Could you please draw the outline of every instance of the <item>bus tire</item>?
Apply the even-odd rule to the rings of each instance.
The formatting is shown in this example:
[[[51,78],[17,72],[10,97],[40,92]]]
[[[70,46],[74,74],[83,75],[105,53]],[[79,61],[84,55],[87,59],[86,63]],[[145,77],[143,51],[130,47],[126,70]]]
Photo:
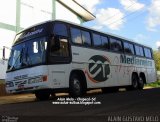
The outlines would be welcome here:
[[[138,89],[141,90],[142,90],[144,86],[144,82],[145,82],[142,76],[140,76],[138,82]]]
[[[80,80],[80,79],[77,74],[73,73],[71,76],[69,84],[69,92],[70,96],[75,97],[81,96],[83,94],[83,90],[82,83]]]
[[[137,74],[133,74],[132,77],[132,82],[131,89],[134,90],[138,89],[138,75]]]
[[[138,89],[138,76],[135,72],[134,74],[133,72],[131,80],[132,84],[131,85],[126,87],[126,90],[129,91]]]
[[[41,91],[36,91],[35,94],[36,98],[41,101],[48,100],[50,96],[50,92],[47,90],[39,90]]]

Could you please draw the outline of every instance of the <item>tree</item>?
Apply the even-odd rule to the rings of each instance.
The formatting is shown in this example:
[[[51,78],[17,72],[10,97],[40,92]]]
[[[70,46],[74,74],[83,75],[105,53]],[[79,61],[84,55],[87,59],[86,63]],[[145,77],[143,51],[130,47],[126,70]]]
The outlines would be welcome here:
[[[160,51],[154,51],[153,55],[154,57],[156,68],[159,72],[160,70]]]

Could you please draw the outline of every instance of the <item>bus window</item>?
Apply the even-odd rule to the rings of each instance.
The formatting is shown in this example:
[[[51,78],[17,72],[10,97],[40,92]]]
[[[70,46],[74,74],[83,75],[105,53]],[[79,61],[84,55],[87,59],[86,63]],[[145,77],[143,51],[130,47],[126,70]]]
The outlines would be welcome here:
[[[33,42],[33,51],[34,53],[38,53],[38,42]]]
[[[111,49],[112,51],[121,52],[122,50],[122,46],[121,41],[113,38],[110,38],[110,43]]]
[[[152,58],[152,54],[150,49],[146,48],[144,48],[145,57],[150,58]]]
[[[56,56],[57,58],[57,62],[58,61],[63,59],[59,59],[58,57],[69,57],[69,52],[68,41],[68,37],[67,28],[65,24],[57,23],[54,25],[54,35],[51,40],[50,49],[51,61],[51,63],[53,59],[53,63],[55,59],[56,60],[54,57]]]
[[[135,45],[135,47],[136,55],[140,56],[144,56],[143,49],[141,46]]]
[[[68,46],[68,42],[67,38],[61,37],[57,37],[59,38],[52,38],[51,43],[52,41],[51,46],[51,56],[57,56],[68,57],[69,55]],[[57,40],[60,41],[60,48],[58,49],[54,48],[56,49],[53,48],[55,44],[54,42]]]
[[[61,47],[59,51],[60,52],[60,56],[67,57],[69,56],[68,45],[68,40],[64,38],[60,38],[60,47]]]
[[[140,46],[140,55],[143,56],[144,56],[143,48]]]
[[[65,24],[57,23],[54,25],[54,30],[53,30],[55,35],[66,36],[68,36],[67,32],[67,28]]]
[[[79,29],[75,28],[72,27],[71,30],[71,34],[72,42],[76,44],[82,44],[81,33],[81,31]]]
[[[94,47],[101,47],[102,45],[101,39],[100,35],[96,34],[93,34],[93,39]]]
[[[126,42],[124,42],[124,49],[125,53],[132,54],[134,54],[134,49],[133,44]]]
[[[86,46],[91,46],[91,42],[90,33],[86,31],[80,31],[82,32],[82,36],[83,44]]]
[[[130,44],[129,42],[129,47],[133,55],[134,54],[135,54],[134,48],[133,44]]]
[[[102,43],[102,47],[105,49],[109,49],[109,42],[107,37],[101,36]]]

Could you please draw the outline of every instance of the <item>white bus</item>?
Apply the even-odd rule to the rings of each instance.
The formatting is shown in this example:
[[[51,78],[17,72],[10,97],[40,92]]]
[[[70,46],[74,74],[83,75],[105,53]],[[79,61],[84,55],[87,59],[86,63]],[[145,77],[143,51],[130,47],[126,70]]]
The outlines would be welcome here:
[[[69,92],[70,96],[76,97],[85,94],[88,89],[101,88],[105,92],[111,90],[116,90],[120,87],[125,87],[128,89],[143,89],[144,84],[156,81],[156,74],[155,65],[151,48],[134,42],[124,38],[110,34],[101,32],[78,25],[68,22],[57,20],[53,21],[49,21],[36,25],[24,30],[16,35],[11,51],[10,57],[8,61],[8,66],[6,76],[6,89],[8,93],[18,93],[29,92],[34,93],[37,98],[41,100],[48,99],[51,94],[58,92]]]

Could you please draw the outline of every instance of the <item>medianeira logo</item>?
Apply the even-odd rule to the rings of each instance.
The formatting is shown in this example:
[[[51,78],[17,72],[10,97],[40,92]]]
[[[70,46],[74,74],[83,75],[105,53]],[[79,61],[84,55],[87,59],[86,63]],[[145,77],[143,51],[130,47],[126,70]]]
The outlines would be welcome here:
[[[102,82],[106,81],[108,78],[109,73],[110,75],[110,66],[111,62],[110,61],[107,57],[98,55],[95,55],[93,56],[89,59],[88,70],[85,71],[88,77],[91,81],[95,83]]]

